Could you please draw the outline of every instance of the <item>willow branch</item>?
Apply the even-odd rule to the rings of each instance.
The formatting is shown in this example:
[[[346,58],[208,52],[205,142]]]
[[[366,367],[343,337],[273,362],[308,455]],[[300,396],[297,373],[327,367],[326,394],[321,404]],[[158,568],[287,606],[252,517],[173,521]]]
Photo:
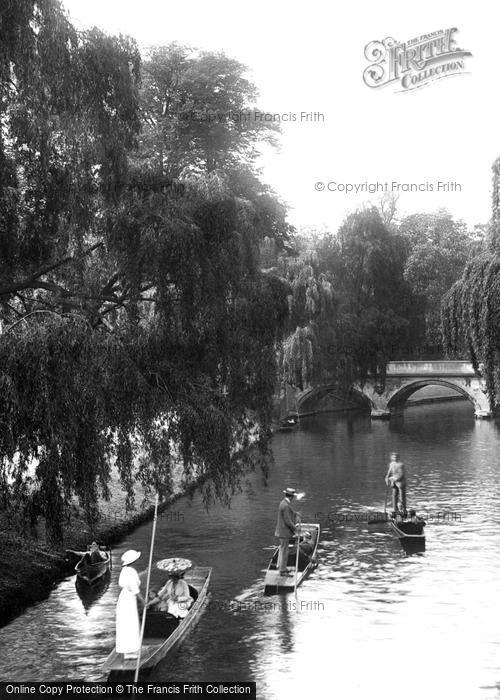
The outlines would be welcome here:
[[[66,257],[43,267],[33,274],[21,281],[15,282],[7,286],[0,287],[0,297],[10,295],[29,288],[34,289],[41,285],[37,284],[37,282],[40,278],[52,271],[57,269],[75,260],[74,256],[66,256]],[[83,256],[86,256],[104,245],[101,241],[83,252]]]

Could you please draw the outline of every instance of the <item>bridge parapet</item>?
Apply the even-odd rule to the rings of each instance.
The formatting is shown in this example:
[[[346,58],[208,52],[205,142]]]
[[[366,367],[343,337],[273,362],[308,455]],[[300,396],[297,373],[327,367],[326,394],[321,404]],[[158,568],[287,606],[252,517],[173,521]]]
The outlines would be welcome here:
[[[404,377],[415,376],[476,376],[471,362],[457,360],[459,361],[392,361],[387,364],[386,372],[387,376],[406,376]]]

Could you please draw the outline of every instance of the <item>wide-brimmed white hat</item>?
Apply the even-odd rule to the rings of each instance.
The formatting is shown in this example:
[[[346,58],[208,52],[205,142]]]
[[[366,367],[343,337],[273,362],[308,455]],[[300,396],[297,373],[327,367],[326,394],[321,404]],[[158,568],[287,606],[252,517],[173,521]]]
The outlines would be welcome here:
[[[132,563],[138,559],[141,555],[141,552],[134,550],[127,550],[121,557],[122,564],[123,566],[128,565]]]
[[[292,488],[287,488],[282,492],[287,496],[294,496],[297,494],[296,489]]]

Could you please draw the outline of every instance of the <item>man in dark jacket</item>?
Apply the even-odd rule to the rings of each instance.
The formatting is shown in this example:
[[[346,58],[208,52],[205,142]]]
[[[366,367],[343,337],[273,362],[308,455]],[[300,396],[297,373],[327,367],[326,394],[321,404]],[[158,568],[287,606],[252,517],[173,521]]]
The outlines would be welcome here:
[[[279,504],[277,524],[274,536],[278,537],[280,542],[279,546],[278,569],[281,576],[292,576],[293,573],[287,571],[288,552],[290,539],[295,536],[296,530],[297,514],[292,507],[291,503],[296,494],[295,489],[288,488],[283,491],[285,497]]]

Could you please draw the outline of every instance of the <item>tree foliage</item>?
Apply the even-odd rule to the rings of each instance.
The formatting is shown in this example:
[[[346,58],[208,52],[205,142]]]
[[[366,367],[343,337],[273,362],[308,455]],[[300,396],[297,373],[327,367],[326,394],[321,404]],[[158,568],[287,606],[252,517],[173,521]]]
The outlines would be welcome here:
[[[418,299],[425,318],[425,337],[422,349],[424,353],[442,356],[443,348],[440,308],[443,297],[461,275],[467,262],[472,254],[479,249],[482,237],[478,231],[470,232],[463,221],[456,221],[445,209],[429,214],[418,213],[405,217],[400,223],[398,229],[407,246],[408,254],[405,265],[404,275]]]
[[[489,245],[467,264],[461,277],[453,286],[443,300],[442,309],[442,317],[443,331],[447,352],[453,356],[468,354],[476,371],[484,378],[490,402],[493,409],[498,406],[500,399],[500,246],[500,158],[493,165],[492,223],[487,240]]]
[[[364,379],[369,371],[383,379],[386,361],[408,351],[414,334],[418,332],[418,317],[415,312],[414,297],[403,276],[404,266],[404,246],[400,237],[385,225],[375,208],[361,209],[348,216],[336,234],[309,235],[296,241],[296,255],[286,257],[282,263],[282,273],[290,283],[292,291],[289,296],[290,312],[290,334],[284,346],[283,363],[284,380],[299,387],[316,382],[332,381],[347,389],[355,379]]]
[[[139,157],[143,162],[174,178],[187,174],[234,168],[243,164],[251,168],[256,155],[256,146],[259,141],[275,142],[276,125],[252,118],[257,93],[255,87],[247,78],[245,66],[221,53],[197,51],[189,47],[172,44],[168,46],[151,47],[144,65],[141,98],[144,120]]]
[[[1,109],[0,154],[0,303],[4,330],[0,345],[2,387],[5,399],[0,409],[1,490],[4,506],[12,500],[29,504],[30,479],[39,491],[37,501],[54,538],[58,538],[71,499],[76,496],[93,524],[98,495],[107,495],[111,461],[115,462],[131,503],[135,479],[165,495],[171,491],[174,466],[182,458],[188,478],[195,466],[208,494],[226,498],[238,481],[239,469],[232,456],[237,447],[247,444],[249,431],[256,426],[263,442],[268,435],[276,366],[275,348],[287,312],[284,282],[260,271],[259,248],[265,235],[282,243],[289,231],[283,206],[259,179],[252,163],[255,139],[237,131],[210,133],[191,123],[188,136],[170,112],[152,126],[154,64],[164,77],[164,57],[180,69],[168,87],[173,109],[198,107],[215,108],[208,99],[217,83],[220,105],[243,106],[254,92],[240,65],[220,55],[200,55],[190,60],[179,48],[160,50],[147,65],[142,93],[140,56],[133,40],[106,36],[99,31],[76,32],[56,0],[8,2],[0,28]],[[140,444],[144,459],[134,462]],[[183,181],[171,178],[185,170]]]

